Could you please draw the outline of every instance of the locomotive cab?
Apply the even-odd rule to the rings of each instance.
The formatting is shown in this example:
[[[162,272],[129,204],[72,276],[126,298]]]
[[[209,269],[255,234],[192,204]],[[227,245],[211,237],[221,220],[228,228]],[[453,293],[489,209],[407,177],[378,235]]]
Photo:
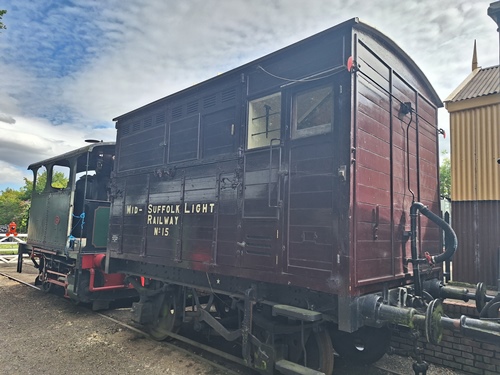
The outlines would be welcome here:
[[[93,302],[97,309],[97,302],[111,290],[124,288],[123,275],[110,275],[105,273],[102,265],[106,249],[110,204],[108,198],[114,159],[115,144],[99,142],[55,157],[32,164],[28,167],[33,173],[33,187],[28,229],[28,238],[26,244],[21,244],[19,249],[18,272],[22,272],[22,255],[28,253],[39,272],[36,282],[41,285],[43,290],[48,291],[55,285],[63,288],[66,296],[80,302]],[[110,300],[118,298],[114,296]]]
[[[64,255],[72,259],[78,252],[92,252],[105,250],[107,231],[107,221],[109,214],[109,205],[107,192],[113,162],[114,144],[110,143],[101,143],[96,145],[89,146],[28,166],[34,175],[34,185],[31,204],[28,237],[28,245],[44,248],[59,255]]]

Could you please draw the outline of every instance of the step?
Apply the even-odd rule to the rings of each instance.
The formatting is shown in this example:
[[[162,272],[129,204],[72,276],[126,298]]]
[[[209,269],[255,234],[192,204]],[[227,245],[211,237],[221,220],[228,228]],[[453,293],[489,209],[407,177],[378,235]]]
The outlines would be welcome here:
[[[283,316],[294,319],[309,322],[321,321],[323,315],[319,312],[296,307],[288,305],[282,305],[278,304],[273,306],[272,312],[273,316]]]
[[[288,375],[325,375],[324,373],[316,370],[305,367],[287,360],[282,359],[275,363],[275,369],[279,371],[281,374]]]

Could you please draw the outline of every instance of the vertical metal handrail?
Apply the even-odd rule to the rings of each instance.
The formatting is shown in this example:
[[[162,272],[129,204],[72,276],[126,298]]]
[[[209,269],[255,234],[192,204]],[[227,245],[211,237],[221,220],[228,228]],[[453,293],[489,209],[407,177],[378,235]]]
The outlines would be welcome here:
[[[279,207],[280,195],[280,178],[279,178],[281,167],[282,160],[282,156],[281,139],[273,138],[270,142],[270,147],[269,170],[268,193],[268,207],[275,208]],[[273,150],[273,142],[277,141],[279,146],[279,158],[278,162],[277,185],[277,200],[276,205],[271,205],[271,196],[272,176],[272,172]]]

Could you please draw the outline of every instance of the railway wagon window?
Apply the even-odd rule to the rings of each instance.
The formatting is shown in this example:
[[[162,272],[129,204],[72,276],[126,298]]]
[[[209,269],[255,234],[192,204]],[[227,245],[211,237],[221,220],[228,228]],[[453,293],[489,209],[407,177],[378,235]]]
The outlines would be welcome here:
[[[253,100],[249,102],[248,128],[247,145],[248,149],[269,146],[272,138],[280,138],[281,110],[281,93],[277,93],[271,95]]]
[[[292,137],[297,138],[326,133],[331,130],[333,117],[333,91],[332,87],[323,87],[296,94],[294,102],[294,122],[292,132]]]
[[[70,168],[68,167],[55,165],[52,169],[51,183],[51,187],[57,189],[63,189],[67,188],[70,174]]]

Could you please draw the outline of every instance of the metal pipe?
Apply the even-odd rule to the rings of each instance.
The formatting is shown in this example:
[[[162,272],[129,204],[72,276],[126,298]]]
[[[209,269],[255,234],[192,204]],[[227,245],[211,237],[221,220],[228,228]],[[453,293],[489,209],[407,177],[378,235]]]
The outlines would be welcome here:
[[[500,1],[496,1],[496,2],[491,3],[487,10],[488,17],[489,15],[497,25],[497,31],[499,34],[499,70],[499,81],[500,79]],[[498,250],[498,273],[497,286],[497,290],[500,290],[500,247]],[[500,163],[500,159],[498,159],[497,162]]]
[[[95,277],[95,270],[96,269],[92,268],[88,270],[90,271],[89,291],[92,292],[111,290],[122,289],[126,288],[126,285],[118,285],[99,287],[94,287]]]
[[[410,208],[410,228],[411,236],[411,255],[413,263],[413,273],[414,279],[415,293],[418,297],[422,295],[422,289],[420,273],[420,268],[418,263],[417,240],[417,224],[418,210],[424,205],[415,201]]]
[[[497,290],[499,290],[500,292],[500,248],[498,248],[497,251],[498,255],[497,257],[498,261],[497,270],[498,274],[497,283]],[[500,68],[499,69],[500,71]]]
[[[364,324],[375,326],[380,326],[394,324],[401,326],[405,326],[413,329],[417,328],[425,331],[429,342],[438,343],[441,339],[443,329],[446,329],[459,332],[464,336],[478,339],[482,341],[496,344],[500,343],[500,324],[495,320],[476,319],[463,316],[459,319],[452,319],[445,316],[442,307],[441,301],[437,299],[430,303],[424,315],[413,308],[399,307],[383,304],[380,296],[374,295],[368,295],[358,298],[358,311]]]
[[[467,337],[476,338],[482,341],[485,341],[497,344],[500,342],[500,326],[497,322],[470,318],[464,315],[459,319],[451,319],[447,317],[441,317],[441,324],[443,328],[454,331],[460,331],[463,336]]]
[[[419,202],[414,202],[411,207],[410,211],[410,215],[412,219],[411,223],[412,239],[412,257],[417,254],[416,243],[416,227],[416,216],[418,211],[441,228],[445,233],[447,239],[446,243],[445,252],[442,253],[436,256],[430,256],[431,260],[433,264],[441,263],[451,258],[457,249],[458,241],[456,234],[449,224],[440,217],[429,210],[426,206]],[[412,227],[414,223],[415,227]]]

